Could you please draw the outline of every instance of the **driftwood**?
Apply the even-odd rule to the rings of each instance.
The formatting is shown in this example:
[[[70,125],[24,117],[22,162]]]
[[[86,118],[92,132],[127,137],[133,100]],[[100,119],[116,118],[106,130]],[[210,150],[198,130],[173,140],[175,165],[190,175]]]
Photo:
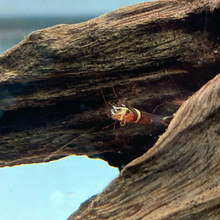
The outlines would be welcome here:
[[[209,219],[218,219],[220,202],[219,191],[219,109],[220,99],[219,88],[220,56],[220,29],[219,24],[220,12],[219,8],[220,1],[212,0],[196,1],[165,1],[145,2],[144,3],[120,9],[83,23],[71,25],[59,25],[31,33],[18,45],[0,56],[0,167],[20,164],[45,162],[71,155],[84,155],[101,158],[120,169],[124,168],[118,178],[101,194],[85,203],[70,219],[194,219],[198,218]],[[117,103],[119,98],[123,103],[147,112],[165,116],[174,114],[178,108],[173,103],[187,98],[193,95],[181,108],[162,137],[157,140],[167,127],[132,124],[123,127],[117,126],[113,133],[112,122],[107,115],[106,102]],[[216,77],[194,95],[193,94],[213,77]]]
[[[124,168],[118,178],[111,183],[100,195],[93,197],[80,207],[78,211],[69,218],[69,220],[76,219],[168,219],[198,219],[211,220],[220,218],[220,162],[219,158],[220,154],[220,73],[186,102],[177,113],[166,132],[160,137],[154,147],[140,157],[134,160]]]

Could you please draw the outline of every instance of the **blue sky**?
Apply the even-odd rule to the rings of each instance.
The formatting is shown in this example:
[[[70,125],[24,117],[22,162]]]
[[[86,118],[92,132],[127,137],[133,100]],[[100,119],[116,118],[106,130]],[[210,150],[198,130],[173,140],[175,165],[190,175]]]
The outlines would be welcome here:
[[[80,157],[72,156],[53,162],[41,164],[25,165],[8,168],[0,168],[0,219],[5,220],[62,220],[67,218],[72,212],[78,208],[80,204],[93,195],[102,191],[118,174],[118,169],[109,166],[105,161],[88,159],[87,157]],[[144,2],[143,0],[86,0],[37,0],[33,1],[27,0],[0,0],[0,18],[5,17],[47,16],[64,16],[73,15],[71,16],[98,15],[128,5]],[[17,43],[15,39],[22,34],[21,39],[28,33],[23,32],[22,28],[18,28],[11,30],[7,30],[0,31],[0,53]]]
[[[117,8],[122,7],[129,5],[135,4],[147,1],[141,0],[84,0],[80,0],[82,1],[76,0],[32,0],[34,1],[26,0],[0,0],[0,16],[21,16],[38,15],[36,16],[45,15],[76,15],[95,14],[99,14],[107,12],[113,10]]]
[[[0,219],[3,220],[51,220],[59,220],[66,219],[73,211],[77,209],[79,205],[91,196],[101,192],[108,183],[118,175],[117,169],[109,167],[106,162],[97,159],[91,160],[84,156],[78,157],[71,156],[54,162],[39,164],[17,166],[12,168],[0,168]]]

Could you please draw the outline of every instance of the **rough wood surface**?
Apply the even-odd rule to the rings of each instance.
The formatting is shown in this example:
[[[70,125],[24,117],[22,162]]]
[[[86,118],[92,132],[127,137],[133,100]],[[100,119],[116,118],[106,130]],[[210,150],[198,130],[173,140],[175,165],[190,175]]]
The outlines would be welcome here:
[[[134,160],[124,168],[118,178],[113,181],[103,192],[86,203],[74,214],[68,220],[85,219],[109,219],[113,220],[124,219],[152,219],[156,220],[161,219],[166,220],[179,219],[184,220],[188,219],[215,220],[220,219],[220,112],[220,74],[219,74],[189,99],[179,110],[167,130],[158,140],[154,147],[140,157]]]
[[[59,25],[31,33],[18,45],[0,56],[0,167],[20,164],[45,162],[71,155],[85,155],[102,158],[122,170],[120,176],[109,185],[103,193],[88,201],[69,219],[219,219],[220,213],[219,183],[220,179],[219,151],[220,87],[219,83],[220,61],[220,13],[218,0],[195,0],[169,1],[165,0],[144,3],[120,9],[83,23],[71,25]],[[112,120],[108,118],[104,98],[113,103],[119,102],[114,91],[124,104],[132,106],[144,111],[164,116],[173,114],[178,108],[171,103],[192,96],[179,110],[165,133],[158,139],[167,127],[161,127],[132,124],[123,127],[117,126],[115,135],[111,126]],[[207,84],[195,94],[194,94],[203,84]]]
[[[219,64],[220,57],[219,46],[219,10],[215,9],[218,5],[219,1],[163,1],[155,1],[119,9],[87,22],[71,25],[59,25],[49,28],[33,32],[18,45],[0,56],[0,107],[1,111],[0,126],[0,166],[11,166],[19,164],[41,162],[48,161],[70,155],[86,155],[105,159],[112,165],[121,168],[133,159],[141,155],[154,144],[157,138],[166,129],[152,126],[129,125],[122,128],[116,128],[117,139],[110,126],[112,120],[108,119],[104,102],[101,91],[107,100],[115,103],[119,102],[112,91],[112,87],[124,104],[132,106],[151,113],[157,108],[155,114],[169,115],[177,110],[176,106],[169,103],[177,99],[185,99],[220,71]]]

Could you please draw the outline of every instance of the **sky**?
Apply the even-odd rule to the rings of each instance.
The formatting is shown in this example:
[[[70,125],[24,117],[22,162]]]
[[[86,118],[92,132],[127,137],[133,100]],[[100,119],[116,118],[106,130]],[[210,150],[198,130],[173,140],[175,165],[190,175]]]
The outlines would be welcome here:
[[[64,220],[74,212],[79,206],[83,202],[95,194],[99,193],[108,185],[110,181],[117,177],[119,173],[117,169],[109,166],[106,162],[96,159],[89,159],[85,156],[81,157],[72,156],[63,159],[48,163],[28,165],[23,165],[12,167],[0,168],[0,220],[55,220]],[[0,0],[0,22],[4,17],[11,18],[15,17],[46,16],[72,16],[99,15],[127,5],[137,4],[145,1],[135,0],[67,0]],[[11,30],[0,30],[0,53],[2,53],[7,49],[17,43],[27,34],[29,34],[22,29],[22,27]],[[21,35],[21,39],[17,35]],[[19,39],[18,42],[14,39]]]
[[[32,0],[34,1],[26,0],[0,0],[0,16],[28,16],[30,15],[35,16],[35,15],[39,16],[44,15],[74,15],[97,14],[101,14],[115,9],[129,5],[135,4],[147,1],[141,0],[84,0],[79,1],[77,0]]]
[[[108,183],[118,175],[117,169],[109,167],[106,162],[96,159],[89,159],[85,156],[77,157],[72,156],[54,162],[39,164],[16,166],[12,168],[0,168],[0,219],[5,220],[65,220],[75,210],[79,207],[79,205],[90,197],[101,192]]]

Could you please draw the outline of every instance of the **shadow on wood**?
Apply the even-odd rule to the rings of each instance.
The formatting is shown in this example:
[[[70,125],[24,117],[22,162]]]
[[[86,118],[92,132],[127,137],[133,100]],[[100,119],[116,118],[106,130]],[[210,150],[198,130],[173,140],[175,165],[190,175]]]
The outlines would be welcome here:
[[[78,211],[69,218],[69,220],[76,219],[181,219],[219,219],[220,215],[220,162],[219,160],[220,152],[220,74],[195,93],[178,111],[167,130],[150,150],[140,157],[134,160],[125,167],[120,174],[102,193],[97,196],[92,198],[80,207]]]
[[[108,117],[104,99],[113,103],[121,102],[147,112],[165,116],[174,114],[178,108],[173,103],[180,100],[185,100],[220,72],[220,50],[219,1],[173,1],[148,2],[116,10],[86,22],[72,25],[59,25],[33,32],[19,44],[0,56],[0,167],[31,163],[46,162],[71,155],[86,155],[92,158],[102,158],[111,165],[123,169],[121,174],[103,193],[96,197],[83,212],[81,207],[70,219],[85,219],[86,215],[90,219],[108,219],[137,218],[164,219],[187,219],[218,216],[219,198],[216,193],[219,188],[219,164],[216,158],[219,158],[219,101],[219,77],[215,78],[184,104],[164,134],[166,127],[132,124],[123,127],[117,126],[114,134],[111,124],[114,122]],[[109,207],[108,212],[104,207]]]

